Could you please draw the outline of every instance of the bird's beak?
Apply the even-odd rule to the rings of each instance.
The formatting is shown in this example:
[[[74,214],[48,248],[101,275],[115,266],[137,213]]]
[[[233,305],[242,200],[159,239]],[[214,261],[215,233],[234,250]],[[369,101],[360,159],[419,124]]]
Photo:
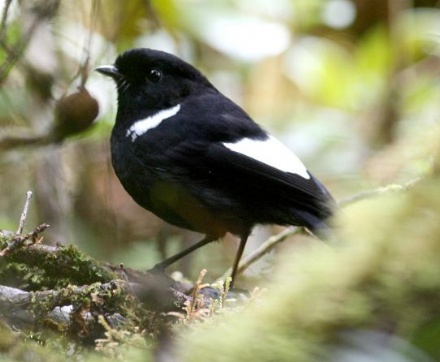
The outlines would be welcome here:
[[[123,77],[122,75],[114,65],[104,65],[96,68],[94,70],[104,75],[108,76],[112,78],[116,81]]]

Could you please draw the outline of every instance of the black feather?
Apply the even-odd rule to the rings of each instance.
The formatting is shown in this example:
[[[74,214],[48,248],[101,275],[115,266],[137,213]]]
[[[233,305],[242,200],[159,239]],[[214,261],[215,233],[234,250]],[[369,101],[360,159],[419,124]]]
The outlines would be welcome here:
[[[116,173],[124,187],[137,203],[174,225],[204,233],[208,236],[198,246],[221,237],[228,231],[241,237],[241,251],[254,224],[300,225],[318,233],[328,227],[327,221],[333,213],[334,203],[328,191],[315,177],[306,171],[294,173],[279,169],[249,156],[230,149],[224,144],[233,144],[245,139],[263,143],[269,140],[268,134],[248,116],[245,111],[218,91],[201,73],[189,64],[170,54],[149,49],[135,49],[118,56],[114,67],[97,69],[101,72],[114,78],[118,88],[118,112],[111,139],[112,161]],[[147,131],[129,128],[138,122],[149,117],[158,117],[160,111],[173,109],[172,116],[160,118],[157,124]],[[169,265],[167,260],[162,266]]]

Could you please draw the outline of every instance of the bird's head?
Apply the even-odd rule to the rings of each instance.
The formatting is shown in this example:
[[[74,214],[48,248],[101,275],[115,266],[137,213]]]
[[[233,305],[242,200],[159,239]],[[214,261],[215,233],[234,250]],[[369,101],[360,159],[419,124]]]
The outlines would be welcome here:
[[[210,82],[194,67],[175,56],[165,52],[144,48],[137,48],[125,52],[118,56],[114,64],[102,66],[95,69],[99,72],[114,79],[117,85],[119,108],[135,109],[142,113],[150,111],[154,111],[171,107],[179,103],[188,96],[212,90],[216,91]]]

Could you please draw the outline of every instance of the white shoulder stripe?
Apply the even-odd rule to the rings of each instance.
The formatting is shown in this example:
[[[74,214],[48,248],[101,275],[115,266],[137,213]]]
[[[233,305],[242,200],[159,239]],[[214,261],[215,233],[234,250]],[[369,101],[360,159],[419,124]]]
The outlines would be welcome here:
[[[137,121],[128,129],[126,133],[126,137],[131,137],[131,141],[134,142],[137,137],[141,136],[151,129],[157,127],[162,121],[175,115],[180,111],[180,103],[174,107],[162,110],[146,118]]]
[[[233,143],[223,143],[224,146],[235,152],[240,153],[261,162],[285,172],[297,174],[303,178],[310,179],[310,177],[305,166],[293,152],[282,143],[272,136],[269,136],[269,138],[264,140],[245,138]]]

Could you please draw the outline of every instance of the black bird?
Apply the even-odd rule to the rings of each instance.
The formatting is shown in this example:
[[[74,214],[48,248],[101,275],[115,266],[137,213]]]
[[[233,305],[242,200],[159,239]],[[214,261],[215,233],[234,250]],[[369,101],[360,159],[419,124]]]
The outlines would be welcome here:
[[[248,237],[255,224],[302,225],[317,235],[325,235],[329,229],[326,221],[332,214],[333,200],[326,188],[308,171],[302,163],[289,149],[254,122],[244,110],[217,90],[197,69],[175,56],[161,51],[141,48],[126,51],[117,57],[114,65],[97,67],[97,71],[114,79],[118,93],[118,108],[115,125],[111,135],[111,151],[113,167],[124,188],[138,204],[171,224],[205,234],[205,238],[189,248],[157,264],[155,268],[165,268],[189,253],[210,242],[221,238],[228,232],[240,236],[240,242],[233,266],[232,278],[234,282],[238,264]]]

